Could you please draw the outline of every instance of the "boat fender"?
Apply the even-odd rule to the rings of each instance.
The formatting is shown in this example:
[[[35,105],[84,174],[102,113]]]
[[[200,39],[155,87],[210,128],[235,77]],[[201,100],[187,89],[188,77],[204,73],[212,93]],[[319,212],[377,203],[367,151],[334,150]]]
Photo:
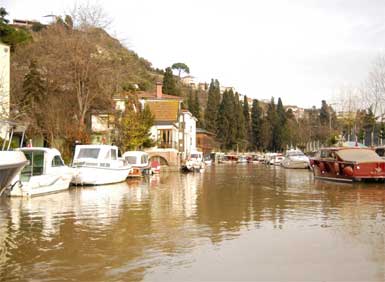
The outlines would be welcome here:
[[[340,168],[338,163],[334,163],[333,166],[334,170],[338,175],[340,172]]]
[[[353,168],[350,166],[346,166],[345,168],[344,166],[343,173],[347,176],[353,176]]]

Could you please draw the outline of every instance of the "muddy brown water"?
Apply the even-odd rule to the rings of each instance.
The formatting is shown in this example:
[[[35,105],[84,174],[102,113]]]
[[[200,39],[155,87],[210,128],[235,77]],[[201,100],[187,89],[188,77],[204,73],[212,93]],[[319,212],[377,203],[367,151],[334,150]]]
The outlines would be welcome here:
[[[288,170],[278,167],[268,167],[261,165],[220,165],[208,168],[204,173],[189,174],[169,173],[113,185],[72,189],[65,192],[28,199],[10,198],[0,198],[0,281],[254,281],[259,280],[294,281],[385,281],[385,183],[363,183],[345,184],[315,180],[308,170]]]

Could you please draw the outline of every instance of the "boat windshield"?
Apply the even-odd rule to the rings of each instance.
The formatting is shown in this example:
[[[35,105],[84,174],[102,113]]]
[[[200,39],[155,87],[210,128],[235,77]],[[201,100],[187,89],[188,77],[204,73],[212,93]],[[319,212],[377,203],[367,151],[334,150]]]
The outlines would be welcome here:
[[[191,154],[191,158],[196,159],[200,158],[199,154]]]
[[[378,156],[375,152],[369,149],[343,149],[345,150],[340,150],[335,152],[341,159],[345,161],[360,162],[384,162],[384,160]]]
[[[289,152],[288,151],[287,156],[303,156],[305,155],[301,152]]]
[[[100,150],[99,148],[81,148],[79,152],[77,158],[90,158],[97,159],[99,154]]]
[[[130,164],[135,164],[137,163],[136,159],[137,161],[137,157],[135,156],[125,156],[125,160]]]

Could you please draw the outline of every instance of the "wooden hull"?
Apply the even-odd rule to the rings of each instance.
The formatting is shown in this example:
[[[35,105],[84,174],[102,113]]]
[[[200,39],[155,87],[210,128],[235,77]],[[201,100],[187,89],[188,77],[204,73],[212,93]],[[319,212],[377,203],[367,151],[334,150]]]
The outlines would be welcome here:
[[[357,163],[337,161],[313,160],[312,166],[314,175],[316,178],[328,180],[342,181],[349,182],[353,181],[370,180],[381,180],[385,179],[385,164],[380,162],[366,163]]]

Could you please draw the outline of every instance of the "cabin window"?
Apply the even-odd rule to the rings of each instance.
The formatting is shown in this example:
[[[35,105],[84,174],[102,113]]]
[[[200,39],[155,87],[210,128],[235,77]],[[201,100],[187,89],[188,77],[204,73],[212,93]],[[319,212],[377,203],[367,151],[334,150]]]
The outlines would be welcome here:
[[[321,151],[320,157],[323,158],[328,158],[330,154],[330,152],[328,151]]]
[[[117,153],[115,149],[111,149],[111,158],[112,160],[116,160],[117,158]]]
[[[142,155],[141,158],[141,164],[147,164],[148,160],[148,156],[146,155]]]
[[[126,156],[125,159],[129,164],[136,164],[136,156]]]
[[[81,148],[79,152],[77,158],[90,158],[97,159],[100,151],[100,149],[96,148]]]
[[[57,167],[64,166],[64,163],[60,156],[54,156],[53,160],[52,161],[52,167]]]
[[[29,180],[31,176],[35,176],[42,175],[44,171],[44,152],[42,151],[23,151],[24,154],[29,162],[29,164],[23,168],[23,169],[20,176],[20,180],[23,181],[27,181]]]

